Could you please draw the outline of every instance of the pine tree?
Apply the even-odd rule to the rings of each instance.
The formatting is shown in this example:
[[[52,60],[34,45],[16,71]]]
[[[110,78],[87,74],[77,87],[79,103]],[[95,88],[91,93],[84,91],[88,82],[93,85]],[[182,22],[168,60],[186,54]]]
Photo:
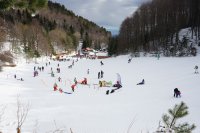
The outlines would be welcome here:
[[[163,128],[156,132],[172,133],[190,133],[195,129],[195,125],[194,124],[190,125],[186,122],[181,124],[177,124],[177,120],[184,117],[184,116],[188,115],[188,108],[184,102],[182,102],[178,105],[175,105],[173,109],[169,109],[168,111],[169,115],[168,114],[164,114],[162,118],[165,126],[159,126]]]

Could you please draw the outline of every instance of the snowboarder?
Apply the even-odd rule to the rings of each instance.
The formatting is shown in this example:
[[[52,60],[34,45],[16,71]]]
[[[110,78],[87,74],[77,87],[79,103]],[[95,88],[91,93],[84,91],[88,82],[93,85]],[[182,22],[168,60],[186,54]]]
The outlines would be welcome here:
[[[194,69],[195,69],[195,74],[196,74],[200,73],[198,71],[198,66],[196,65]]]
[[[174,97],[177,97],[175,98],[180,97],[181,97],[181,92],[177,89],[179,88],[175,88],[174,91]]]
[[[141,82],[136,85],[142,85],[146,82],[145,81],[143,78],[142,82]]]

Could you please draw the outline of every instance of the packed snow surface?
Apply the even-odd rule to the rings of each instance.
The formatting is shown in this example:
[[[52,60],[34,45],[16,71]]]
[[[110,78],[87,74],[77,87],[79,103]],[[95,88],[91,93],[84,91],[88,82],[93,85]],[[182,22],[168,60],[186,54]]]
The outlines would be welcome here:
[[[163,114],[168,112],[168,108],[173,108],[175,104],[178,104],[182,101],[186,103],[189,108],[189,115],[177,122],[187,122],[198,126],[192,133],[200,133],[200,127],[200,74],[194,74],[194,69],[195,65],[200,66],[200,56],[194,57],[175,58],[169,57],[161,57],[159,60],[154,57],[147,57],[133,58],[129,64],[127,55],[102,60],[104,64],[101,67],[100,60],[79,59],[78,61],[74,60],[74,66],[70,69],[67,67],[72,64],[72,60],[63,62],[53,61],[46,58],[41,58],[36,65],[34,62],[26,63],[22,60],[18,61],[17,67],[9,68],[4,68],[0,75],[0,109],[5,110],[0,121],[0,130],[4,133],[16,133],[17,121],[16,113],[17,107],[17,96],[22,104],[30,104],[30,109],[27,118],[22,127],[22,133],[46,133],[51,132],[57,129],[61,130],[65,133],[70,132],[70,128],[74,133],[125,133],[129,130],[130,133],[144,133],[156,131]],[[106,95],[106,90],[114,88],[112,87],[105,87],[99,88],[98,84],[100,80],[112,81],[113,85],[117,79],[117,73],[120,74],[123,87],[110,95]],[[71,94],[60,93],[59,91],[53,91],[53,86],[56,81],[58,87],[67,92],[72,92],[71,86],[74,82],[75,76],[79,82],[86,76],[89,85],[84,85],[78,84],[73,93]],[[38,77],[33,77],[34,66],[39,67],[44,66],[44,72],[39,72]],[[181,92],[181,98],[173,98],[173,90],[177,87]],[[102,70],[105,76],[102,79],[98,79],[98,72]],[[140,81],[145,80],[145,85],[136,85]],[[52,68],[56,76],[51,78],[51,68]],[[61,72],[57,74],[56,69],[59,65]],[[58,82],[58,77],[61,77],[61,82]],[[16,73],[17,79],[13,78]],[[50,65],[45,65],[50,61]],[[21,78],[25,81],[17,80]],[[89,74],[86,73],[89,68]]]

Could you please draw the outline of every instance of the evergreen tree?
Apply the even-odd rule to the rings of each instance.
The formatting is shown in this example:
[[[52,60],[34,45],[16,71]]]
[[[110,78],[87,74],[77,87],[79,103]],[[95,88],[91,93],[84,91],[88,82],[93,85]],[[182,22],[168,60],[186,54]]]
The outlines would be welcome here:
[[[169,115],[168,114],[164,114],[162,118],[165,126],[161,126],[162,128],[163,129],[158,129],[160,130],[156,132],[172,133],[170,132],[179,133],[190,133],[195,129],[195,125],[194,124],[190,125],[186,122],[182,124],[177,124],[177,120],[186,116],[187,114],[188,116],[188,108],[184,102],[182,102],[178,105],[175,105],[173,109],[169,109],[168,111]]]
[[[47,4],[47,0],[0,0],[0,10],[5,10],[13,7],[14,8],[24,9],[28,9],[29,11],[34,12],[38,9],[40,9],[46,6]]]

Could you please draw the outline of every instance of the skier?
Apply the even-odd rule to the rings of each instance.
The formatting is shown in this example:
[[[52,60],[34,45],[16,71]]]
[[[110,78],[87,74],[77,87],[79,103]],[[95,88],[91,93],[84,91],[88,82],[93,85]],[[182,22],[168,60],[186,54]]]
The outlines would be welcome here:
[[[198,71],[198,66],[196,65],[194,69],[195,69],[195,74],[196,74],[200,73]]]
[[[16,78],[16,73],[14,76],[15,80]]]
[[[141,82],[136,85],[142,85],[146,82],[145,81],[143,78],[142,82]]]

